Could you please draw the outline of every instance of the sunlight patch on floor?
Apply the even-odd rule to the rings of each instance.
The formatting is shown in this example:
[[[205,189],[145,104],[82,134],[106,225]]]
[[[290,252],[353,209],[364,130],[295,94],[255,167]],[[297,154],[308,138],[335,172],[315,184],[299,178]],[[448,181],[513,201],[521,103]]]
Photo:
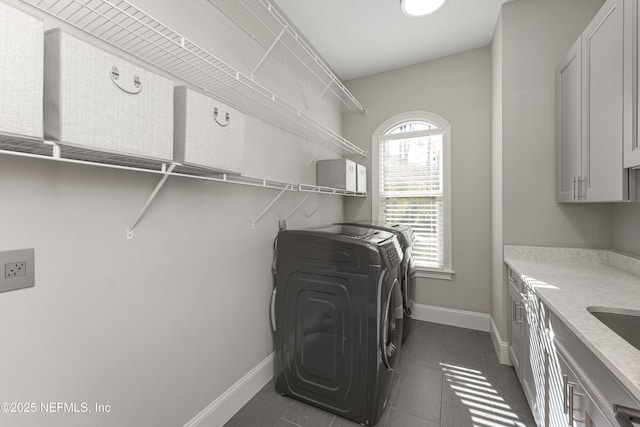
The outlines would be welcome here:
[[[467,409],[473,427],[526,427],[502,396],[479,370],[440,362],[446,381],[460,401]]]

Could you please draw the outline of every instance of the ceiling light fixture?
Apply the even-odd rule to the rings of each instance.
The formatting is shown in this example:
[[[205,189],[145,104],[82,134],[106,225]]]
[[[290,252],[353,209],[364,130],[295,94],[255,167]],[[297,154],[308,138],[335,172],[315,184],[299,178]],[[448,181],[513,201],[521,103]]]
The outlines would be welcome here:
[[[406,15],[411,17],[415,17],[424,16],[429,14],[439,9],[443,5],[446,0],[400,0],[401,8],[402,12]]]

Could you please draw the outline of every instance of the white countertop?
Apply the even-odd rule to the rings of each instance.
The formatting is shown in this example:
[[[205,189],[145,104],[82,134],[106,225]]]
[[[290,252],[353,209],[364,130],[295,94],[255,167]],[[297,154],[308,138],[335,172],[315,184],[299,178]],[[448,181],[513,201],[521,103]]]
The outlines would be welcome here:
[[[532,287],[540,298],[596,356],[628,390],[640,402],[640,351],[619,336],[588,312],[587,307],[602,307],[636,311],[640,311],[640,260],[610,251],[562,248],[544,248],[513,246],[505,246],[505,262]]]

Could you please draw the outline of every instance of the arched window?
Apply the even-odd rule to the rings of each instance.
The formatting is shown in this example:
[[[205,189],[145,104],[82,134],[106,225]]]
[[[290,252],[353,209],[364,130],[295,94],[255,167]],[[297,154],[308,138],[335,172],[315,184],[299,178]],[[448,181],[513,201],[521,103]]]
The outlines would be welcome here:
[[[373,153],[373,218],[377,221],[410,225],[416,237],[413,253],[418,269],[436,272],[432,277],[443,278],[451,278],[451,262],[450,169],[450,124],[439,116],[425,112],[410,112],[392,118],[379,127],[373,137],[374,142]]]

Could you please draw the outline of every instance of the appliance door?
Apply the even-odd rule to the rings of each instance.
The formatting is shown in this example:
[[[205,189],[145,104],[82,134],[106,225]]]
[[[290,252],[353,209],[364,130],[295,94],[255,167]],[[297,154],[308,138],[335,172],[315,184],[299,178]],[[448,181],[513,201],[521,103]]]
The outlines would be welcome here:
[[[401,344],[403,332],[403,320],[404,316],[400,283],[395,278],[384,300],[382,316],[380,348],[382,361],[386,369],[391,371],[396,368],[399,358],[399,352]]]
[[[277,290],[275,301],[276,339],[276,391],[363,423],[369,418],[366,411],[367,308],[369,304],[368,276],[342,274],[334,272],[306,271],[286,265],[278,265]]]

